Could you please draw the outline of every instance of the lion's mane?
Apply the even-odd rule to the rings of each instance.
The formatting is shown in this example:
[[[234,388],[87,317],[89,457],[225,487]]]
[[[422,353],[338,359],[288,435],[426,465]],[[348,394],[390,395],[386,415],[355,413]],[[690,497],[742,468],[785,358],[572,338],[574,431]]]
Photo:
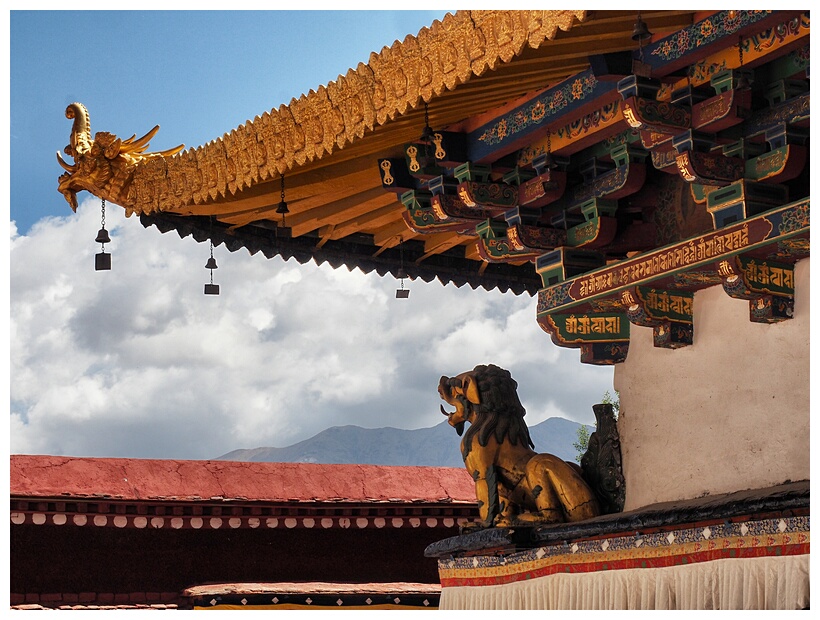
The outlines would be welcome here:
[[[466,432],[462,443],[465,460],[469,453],[476,435],[480,446],[486,447],[490,436],[494,435],[498,443],[503,443],[505,439],[514,445],[520,444],[534,448],[527,426],[523,419],[525,415],[525,410],[520,401],[517,392],[517,383],[511,376],[510,372],[495,365],[494,364],[476,366],[472,373],[477,383],[481,404],[477,405],[470,404],[475,414],[475,419]]]

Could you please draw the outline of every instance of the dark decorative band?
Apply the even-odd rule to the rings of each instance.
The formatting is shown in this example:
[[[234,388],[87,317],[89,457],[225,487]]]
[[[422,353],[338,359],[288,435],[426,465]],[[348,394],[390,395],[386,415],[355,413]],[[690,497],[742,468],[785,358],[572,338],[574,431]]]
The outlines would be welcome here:
[[[571,574],[628,569],[653,569],[731,559],[808,555],[810,547],[809,516],[785,517],[744,521],[739,523],[723,522],[677,528],[651,533],[633,533],[620,536],[561,543],[518,552],[439,560],[439,571],[442,587],[499,585],[558,574]]]

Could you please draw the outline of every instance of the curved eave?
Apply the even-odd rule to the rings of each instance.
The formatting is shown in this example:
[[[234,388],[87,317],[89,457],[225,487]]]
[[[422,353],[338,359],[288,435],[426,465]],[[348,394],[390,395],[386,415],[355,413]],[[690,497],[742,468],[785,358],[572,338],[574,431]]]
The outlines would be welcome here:
[[[384,191],[377,166],[378,159],[404,156],[400,145],[418,139],[424,124],[424,102],[429,104],[429,124],[438,129],[464,130],[469,121],[502,110],[517,100],[550,87],[589,68],[591,55],[635,50],[633,11],[458,11],[381,51],[334,81],[256,118],[207,144],[167,157],[154,158],[137,163],[127,199],[117,202],[130,213],[143,215],[143,224],[182,230],[200,228],[199,222],[182,225],[187,218],[210,218],[236,245],[266,250],[259,243],[288,258],[281,237],[282,216],[276,212],[281,198],[280,174],[284,174],[288,213],[284,223],[295,255],[336,263],[323,255],[336,246],[355,246],[356,257],[343,253],[343,265],[397,274],[398,264],[372,266],[375,258],[390,261],[391,249],[413,242],[413,267],[417,277],[533,294],[541,284],[532,264],[487,265],[475,248],[475,237],[453,233],[421,234],[409,229],[402,218],[403,206],[396,195]],[[670,32],[693,23],[693,11],[649,11],[641,15],[655,33]]]

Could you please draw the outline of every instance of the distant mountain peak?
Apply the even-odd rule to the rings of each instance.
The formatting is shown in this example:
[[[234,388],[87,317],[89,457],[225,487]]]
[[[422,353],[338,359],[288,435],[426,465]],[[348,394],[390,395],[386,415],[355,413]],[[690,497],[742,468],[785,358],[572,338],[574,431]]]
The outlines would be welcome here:
[[[459,446],[461,441],[454,430],[444,421],[434,427],[410,430],[389,427],[370,429],[353,425],[335,426],[324,430],[310,438],[286,447],[262,447],[234,450],[216,458],[230,461],[394,465],[446,467],[464,467]],[[573,462],[577,454],[573,445],[577,440],[577,434],[580,424],[564,418],[552,417],[529,428],[536,452],[547,452]],[[588,426],[590,433],[595,429]]]

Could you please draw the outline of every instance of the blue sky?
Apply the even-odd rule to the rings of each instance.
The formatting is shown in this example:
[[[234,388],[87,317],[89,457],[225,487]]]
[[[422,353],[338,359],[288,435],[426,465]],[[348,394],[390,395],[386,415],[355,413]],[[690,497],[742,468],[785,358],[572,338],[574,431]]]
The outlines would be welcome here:
[[[436,388],[440,375],[455,375],[481,363],[495,363],[512,371],[531,425],[554,415],[592,424],[592,407],[612,385],[612,369],[581,365],[577,349],[559,349],[535,323],[535,298],[410,281],[410,299],[396,301],[394,279],[262,257],[216,248],[218,297],[202,295],[208,246],[146,228],[111,204],[106,215],[113,265],[111,272],[94,272],[95,235],[100,223],[99,200],[83,192],[75,215],[56,188],[61,170],[54,155],[67,144],[72,122],[64,117],[66,105],[77,100],[88,108],[93,132],[109,131],[125,138],[161,125],[150,150],[202,145],[264,112],[331,81],[381,49],[444,16],[444,12],[80,12],[12,12],[10,20],[10,370],[10,452],[86,456],[212,459],[234,449],[291,445],[331,426],[422,428],[442,422]]]

